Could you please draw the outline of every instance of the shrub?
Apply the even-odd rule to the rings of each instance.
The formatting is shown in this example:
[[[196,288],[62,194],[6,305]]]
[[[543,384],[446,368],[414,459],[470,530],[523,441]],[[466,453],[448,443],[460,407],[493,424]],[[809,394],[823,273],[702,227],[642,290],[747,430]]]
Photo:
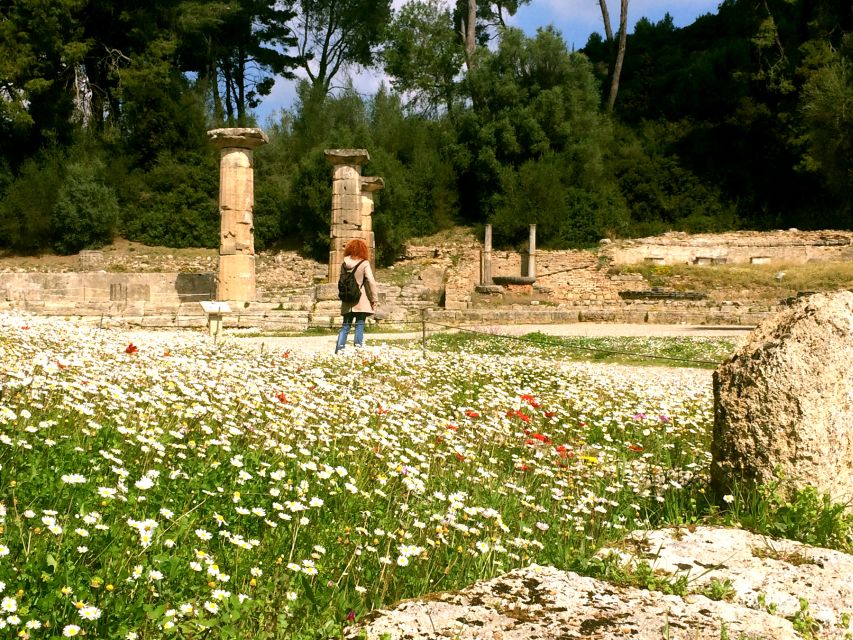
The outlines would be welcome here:
[[[119,217],[119,209],[116,195],[112,189],[103,183],[99,175],[102,168],[100,161],[85,163],[71,163],[66,168],[66,175],[58,194],[56,204],[52,212],[53,248],[60,254],[76,253],[82,249],[100,247],[112,241]]]
[[[0,245],[20,253],[31,254],[50,248],[52,223],[51,214],[54,209],[63,179],[60,161],[55,157],[28,160],[22,167],[18,175],[8,186],[0,203]]]
[[[134,174],[133,178],[138,182],[137,200],[128,202],[123,227],[124,234],[128,239],[152,245],[163,245],[171,247],[219,247],[219,237],[218,194],[217,189],[219,172],[213,154],[200,153],[174,157],[168,154],[162,154],[149,172]]]

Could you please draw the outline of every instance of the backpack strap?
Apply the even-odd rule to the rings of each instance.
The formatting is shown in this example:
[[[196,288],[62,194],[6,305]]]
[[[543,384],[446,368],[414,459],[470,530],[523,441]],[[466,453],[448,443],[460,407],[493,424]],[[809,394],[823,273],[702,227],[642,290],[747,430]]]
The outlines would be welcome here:
[[[354,273],[358,268],[361,264],[365,262],[365,260],[360,260],[352,269],[348,269],[345,262],[342,262],[341,266],[341,270],[342,274],[345,271]]]

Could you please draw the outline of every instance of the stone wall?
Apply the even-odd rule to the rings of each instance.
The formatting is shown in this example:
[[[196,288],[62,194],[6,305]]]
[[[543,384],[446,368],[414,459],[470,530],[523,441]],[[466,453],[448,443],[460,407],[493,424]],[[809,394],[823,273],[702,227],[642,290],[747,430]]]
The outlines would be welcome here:
[[[468,248],[461,253],[455,265],[448,270],[445,282],[445,301],[444,308],[449,309],[465,309],[470,306],[472,299],[471,295],[480,278],[480,250]]]
[[[622,290],[647,287],[641,276],[612,277],[607,274],[608,263],[593,252],[587,251],[557,251],[539,250],[536,254],[537,270],[534,290],[545,294],[554,301],[589,304],[619,300],[618,292]],[[517,252],[493,251],[492,258],[493,276],[521,276],[522,255]]]
[[[717,234],[701,234],[691,235],[679,232],[673,232],[653,237],[618,241],[603,245],[602,251],[616,265],[647,263],[663,265],[682,264],[761,264],[786,263],[801,264],[813,261],[836,261],[853,260],[853,232],[841,231],[807,231],[789,230],[785,231],[757,232],[748,231]]]
[[[215,293],[213,273],[108,273],[104,272],[88,273],[4,273],[0,284],[0,308],[53,309],[92,305],[99,307],[118,308],[130,304],[145,303],[155,307],[168,307],[186,303],[214,299]]]

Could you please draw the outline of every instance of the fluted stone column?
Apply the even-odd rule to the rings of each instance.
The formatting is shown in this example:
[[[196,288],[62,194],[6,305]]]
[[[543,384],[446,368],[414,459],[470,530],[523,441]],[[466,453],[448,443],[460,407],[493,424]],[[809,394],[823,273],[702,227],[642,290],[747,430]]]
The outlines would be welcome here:
[[[481,285],[485,286],[493,284],[492,275],[492,224],[485,224],[484,248],[481,257]]]
[[[533,278],[536,278],[536,224],[529,225],[529,238],[528,249],[526,259],[523,264],[523,269],[522,276]],[[526,264],[526,272],[524,272],[524,267]]]
[[[253,218],[254,193],[253,184],[253,149],[268,143],[268,138],[262,130],[254,128],[222,128],[208,131],[208,138],[213,145],[220,149],[220,181],[219,200],[220,222],[220,249],[217,285],[217,300],[250,301],[256,300],[255,260]]]
[[[328,278],[329,282],[336,282],[339,276],[340,265],[344,257],[344,248],[347,242],[354,238],[362,238],[362,204],[361,165],[370,160],[366,149],[328,149],[324,151],[327,160],[332,166],[332,213],[330,229],[330,249]]]
[[[384,180],[380,177],[370,176],[361,178],[361,222],[362,236],[369,248],[370,252],[370,263],[372,268],[375,268],[375,240],[372,219],[375,206],[374,193],[384,188]]]

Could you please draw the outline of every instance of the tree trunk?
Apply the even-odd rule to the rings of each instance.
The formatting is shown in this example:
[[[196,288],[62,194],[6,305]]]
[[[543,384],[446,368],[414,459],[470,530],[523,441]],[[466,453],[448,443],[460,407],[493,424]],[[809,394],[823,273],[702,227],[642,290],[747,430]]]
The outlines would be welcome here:
[[[476,0],[468,0],[468,5],[467,18],[463,20],[461,34],[464,46],[466,67],[470,71],[475,67],[476,35],[476,22],[477,4]]]
[[[612,29],[609,14],[608,8],[605,0],[599,0],[599,4],[601,9],[605,32],[606,40],[611,43],[613,39]]]
[[[628,6],[629,0],[621,0],[619,42],[615,61],[611,78],[611,82],[607,105],[608,111],[612,113],[618,91],[620,77],[625,53],[627,38],[627,34]],[[601,0],[603,6],[604,0]]]

